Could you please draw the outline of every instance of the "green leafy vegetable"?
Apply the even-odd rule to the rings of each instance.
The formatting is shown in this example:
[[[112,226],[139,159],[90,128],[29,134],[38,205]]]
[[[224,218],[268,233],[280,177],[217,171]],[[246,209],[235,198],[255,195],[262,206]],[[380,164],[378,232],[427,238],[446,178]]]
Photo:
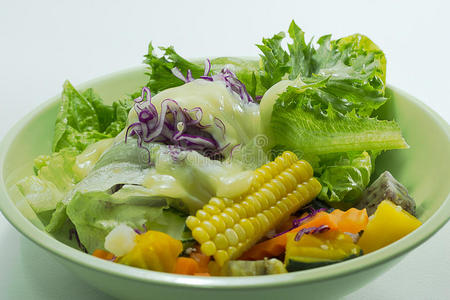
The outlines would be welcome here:
[[[335,155],[335,157],[323,162],[326,166],[319,178],[320,181],[323,187],[318,197],[319,199],[327,202],[333,204],[333,202],[341,202],[350,206],[354,204],[359,199],[369,182],[372,171],[371,157],[367,152],[363,152],[359,155],[353,156],[352,153],[347,153]]]
[[[384,96],[386,60],[384,54],[370,39],[363,35],[357,34],[336,40],[332,40],[330,35],[322,36],[317,42],[317,48],[311,42],[306,43],[303,31],[292,21],[289,30],[289,35],[292,40],[292,44],[288,44],[289,53],[280,46],[285,35],[281,32],[270,39],[263,39],[263,45],[257,45],[263,52],[262,59],[265,72],[262,76],[261,81],[266,88],[270,88],[282,79],[288,79],[293,80],[299,77],[306,84],[321,83],[316,89],[317,97],[316,101],[325,109],[329,108],[327,103],[340,104],[334,108],[342,113],[349,112],[354,108],[359,116],[370,116],[372,112],[381,106],[387,100]]]
[[[383,150],[408,148],[408,146],[402,137],[399,125],[393,121],[379,120],[374,116],[377,109],[386,102],[385,87],[386,59],[383,52],[366,36],[357,34],[332,41],[330,34],[319,38],[316,45],[305,42],[305,33],[292,21],[289,30],[289,35],[292,41],[288,46],[288,52],[280,46],[285,34],[277,34],[271,39],[264,39],[260,48],[263,52],[262,60],[265,72],[261,79],[264,85],[271,87],[261,101],[261,114],[262,126],[271,139],[274,153],[283,150],[294,151],[314,164],[316,173],[323,185],[319,198],[335,206],[354,204],[368,184],[373,167],[375,154]]]
[[[161,215],[165,206],[161,206],[159,201],[155,204],[155,200],[151,198],[136,204],[128,203],[134,198],[130,196],[125,198],[114,198],[110,193],[104,192],[89,192],[85,193],[77,192],[67,206],[66,211],[67,215],[75,226],[81,242],[90,253],[96,249],[103,249],[104,241],[107,234],[116,226],[122,222],[133,228],[142,228],[142,225],[148,222],[156,221]]]
[[[176,77],[172,73],[172,69],[176,67],[185,75],[190,69],[195,80],[204,75],[204,61],[190,61],[182,57],[176,52],[172,46],[168,47],[158,47],[163,52],[161,56],[157,55],[154,47],[151,42],[148,48],[148,52],[145,56],[144,63],[148,65],[148,70],[149,80],[146,86],[150,88],[152,94],[154,95],[166,89],[176,87],[184,84],[184,82]],[[238,58],[228,57],[220,57],[211,60],[211,73],[215,74],[219,72],[225,67],[231,69],[236,75],[246,86],[249,93],[254,99],[256,95],[262,95],[266,89],[261,84],[259,63],[254,60],[246,60]]]
[[[73,147],[80,151],[84,150],[87,146],[99,140],[116,136],[125,127],[128,113],[131,108],[131,101],[120,101],[114,102],[112,106],[104,105],[99,96],[94,93],[92,89],[88,89],[81,93],[74,88],[67,80],[63,87],[61,106],[57,116],[53,145],[53,151],[57,152],[62,149]]]
[[[35,212],[40,213],[46,211],[54,210],[58,202],[60,202],[68,191],[73,188],[75,184],[79,179],[73,170],[73,167],[77,153],[75,149],[68,148],[48,156],[39,156],[35,161],[35,165],[36,177],[35,175],[24,178],[17,183],[18,188]]]
[[[275,144],[283,145],[288,149],[299,150],[305,154],[312,155],[353,151],[399,149],[408,147],[402,136],[398,124],[392,121],[380,120],[373,118],[358,117],[354,111],[343,115],[335,111],[331,104],[324,112],[316,106],[311,106],[311,100],[318,97],[317,89],[313,87],[300,88],[289,87],[287,91],[279,97],[273,108],[271,123]]]

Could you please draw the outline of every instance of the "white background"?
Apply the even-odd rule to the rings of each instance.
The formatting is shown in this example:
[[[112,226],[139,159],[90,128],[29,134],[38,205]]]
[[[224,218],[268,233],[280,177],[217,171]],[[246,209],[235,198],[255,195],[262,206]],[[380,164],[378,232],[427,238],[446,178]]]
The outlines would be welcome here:
[[[450,62],[449,5],[444,1],[282,1],[178,1],[10,1],[0,0],[0,139],[15,122],[42,102],[60,92],[63,81],[68,79],[77,84],[101,75],[140,64],[150,39],[157,45],[174,45],[179,53],[187,57],[218,56],[254,56],[259,53],[254,44],[271,35],[287,28],[292,18],[311,37],[330,33],[338,37],[358,32],[366,34],[384,50],[388,60],[387,81],[415,96],[433,108],[448,122],[450,118]],[[101,299],[106,297],[75,277],[42,250],[21,236],[0,214],[0,299]],[[423,245],[414,250],[401,262],[376,280],[344,299],[447,299],[450,294],[450,224],[444,228]],[[447,185],[449,179],[436,179]]]

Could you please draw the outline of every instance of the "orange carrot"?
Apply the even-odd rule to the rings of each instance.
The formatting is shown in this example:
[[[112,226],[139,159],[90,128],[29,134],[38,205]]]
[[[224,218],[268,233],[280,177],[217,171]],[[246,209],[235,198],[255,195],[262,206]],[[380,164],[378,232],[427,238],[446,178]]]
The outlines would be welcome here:
[[[343,232],[349,232],[355,234],[366,228],[368,221],[368,217],[366,209],[360,210],[352,208],[344,212],[336,209],[330,214],[336,216],[339,230]]]
[[[107,251],[100,249],[96,249],[92,254],[93,256],[106,260],[112,260],[114,258],[114,254],[111,253]]]
[[[198,264],[194,259],[185,257],[178,257],[176,261],[174,273],[179,274],[190,275],[194,275],[195,273],[199,273],[199,268]]]
[[[210,260],[210,256],[208,256],[202,253],[198,247],[196,251],[191,252],[190,257],[196,261],[198,265],[198,272],[201,273],[208,273],[208,265]]]
[[[240,259],[247,260],[258,260],[263,259],[266,257],[273,257],[278,256],[284,252],[287,242],[287,233],[282,234],[273,238],[257,244],[243,254]],[[337,229],[337,225],[335,217],[325,212],[319,212],[308,222],[289,231],[290,232],[297,232],[304,228],[313,227],[317,227],[323,225],[328,225],[332,231]]]

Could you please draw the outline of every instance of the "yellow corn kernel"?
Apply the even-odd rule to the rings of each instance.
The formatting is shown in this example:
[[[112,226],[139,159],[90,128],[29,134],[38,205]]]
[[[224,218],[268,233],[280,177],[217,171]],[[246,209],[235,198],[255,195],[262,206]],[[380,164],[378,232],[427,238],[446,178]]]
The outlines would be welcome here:
[[[237,248],[232,246],[228,247],[227,251],[229,256],[232,257],[234,257],[236,252],[237,252]]]
[[[204,243],[210,240],[210,236],[209,235],[202,227],[198,226],[199,227],[195,227],[192,231],[192,235],[195,240],[196,240],[200,243]]]
[[[255,229],[252,223],[249,219],[241,219],[239,223],[245,231],[247,236],[251,237],[252,236],[255,234]]]
[[[261,205],[261,206],[263,210],[268,209],[270,206],[270,204],[267,198],[262,195],[262,194],[258,192],[254,192],[253,195]]]
[[[220,249],[226,249],[228,246],[228,240],[224,234],[220,233],[219,233],[215,236],[214,240],[214,244],[215,242],[217,248]]]
[[[210,204],[216,207],[221,210],[225,209],[226,205],[225,206],[225,201],[221,199],[214,197],[215,198],[211,198],[210,202],[209,200],[209,204]]]
[[[293,152],[285,152],[273,161],[255,170],[251,190],[233,199],[213,197],[203,208],[196,213],[196,217],[187,218],[186,224],[192,231],[194,237],[201,245],[201,249],[204,254],[213,256],[220,267],[228,260],[237,258],[265,235],[270,230],[274,228],[284,219],[297,210],[311,201],[320,191],[322,185],[313,177],[313,169],[306,161],[298,159]]]
[[[247,214],[247,216],[254,216],[256,214],[256,210],[255,209],[249,202],[244,200],[244,201],[241,202],[241,204],[244,208]]]
[[[237,245],[239,241],[239,237],[238,236],[234,230],[230,228],[229,228],[225,230],[225,235],[228,240],[229,244],[232,246]]]
[[[246,233],[243,227],[239,224],[235,224],[233,227],[234,232],[236,233],[238,237],[241,242],[245,240],[247,237]]]
[[[200,220],[206,220],[210,218],[211,216],[210,214],[201,209],[196,212],[196,217]]]
[[[218,214],[222,211],[221,210],[215,206],[211,204],[206,204],[208,205],[205,205],[202,209],[211,215]]]
[[[238,222],[241,218],[240,216],[234,209],[230,208],[226,208],[223,212],[232,218],[234,223]]]
[[[228,214],[223,212],[223,213],[220,214],[220,217],[224,222],[226,226],[226,228],[229,228],[233,226],[234,225],[234,221],[232,217]]]
[[[201,223],[199,219],[193,216],[188,216],[188,218],[186,220],[186,225],[190,228],[194,228],[200,226]]]
[[[247,214],[245,209],[241,204],[237,203],[232,206],[234,207],[232,207],[235,212],[238,213],[238,214],[240,218],[244,218],[247,217]]]
[[[214,237],[216,235],[217,231],[215,226],[209,221],[203,221],[200,226],[207,232],[210,237]]]
[[[210,221],[215,227],[217,231],[218,232],[222,232],[226,229],[227,225],[224,220],[220,216],[216,215],[215,215],[211,217]]]
[[[206,255],[210,256],[216,253],[217,250],[215,245],[214,242],[210,241],[206,241],[208,242],[204,242],[201,246],[201,251]]]
[[[214,258],[217,263],[221,266],[227,261],[229,260],[229,255],[227,251],[223,250],[219,250],[214,254]]]

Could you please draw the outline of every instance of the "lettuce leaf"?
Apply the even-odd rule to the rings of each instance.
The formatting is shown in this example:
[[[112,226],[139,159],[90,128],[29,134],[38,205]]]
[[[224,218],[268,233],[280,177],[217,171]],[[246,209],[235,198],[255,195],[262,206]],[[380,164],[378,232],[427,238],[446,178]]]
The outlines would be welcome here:
[[[124,198],[114,198],[110,193],[95,191],[85,193],[77,192],[67,206],[66,211],[67,215],[75,226],[81,242],[91,254],[96,249],[104,249],[104,240],[107,234],[116,226],[122,222],[133,228],[139,229],[148,222],[155,222],[161,215],[165,206],[161,206],[159,201],[155,202],[152,198],[145,200],[135,204],[128,203],[134,198],[130,195]]]
[[[69,81],[64,82],[60,109],[58,113],[55,125],[55,130],[53,142],[53,151],[56,152],[66,148],[75,148],[79,151],[83,151],[87,146],[99,140],[116,136],[125,127],[128,113],[132,106],[132,101],[116,101],[110,106],[104,104],[99,96],[95,94],[91,88],[81,93],[75,89]]]
[[[285,51],[281,46],[284,35],[279,34],[268,40],[263,40],[263,63],[266,74],[262,74],[262,82],[272,87],[264,96],[261,102],[261,114],[262,126],[271,138],[273,151],[277,153],[283,150],[290,150],[310,161],[314,166],[315,172],[323,187],[318,198],[335,207],[347,207],[355,203],[370,180],[376,154],[384,150],[408,148],[402,136],[399,125],[393,121],[376,119],[376,110],[386,102],[385,89],[386,59],[383,52],[366,36],[356,34],[333,41],[330,35],[321,36],[315,44],[305,41],[304,32],[292,21],[288,32],[292,41]]]
[[[359,116],[369,116],[387,100],[384,96],[386,60],[383,52],[366,36],[358,34],[353,35],[336,40],[332,40],[330,35],[323,36],[317,41],[317,45],[313,45],[312,40],[306,44],[303,31],[292,21],[288,31],[292,42],[288,47],[288,52],[282,48],[281,43],[285,36],[284,33],[280,33],[269,39],[263,39],[263,45],[257,45],[263,53],[262,60],[265,72],[261,77],[261,81],[267,89],[284,79],[292,80],[300,78],[305,84],[324,83],[317,87],[318,98],[326,98],[317,102],[322,105],[322,109],[326,109],[329,102],[339,102],[341,107],[333,107],[342,113],[349,112],[354,109]]]
[[[322,162],[324,166],[323,170],[319,178],[323,188],[318,196],[318,198],[332,205],[336,206],[336,202],[342,202],[338,204],[343,208],[347,208],[355,203],[361,196],[368,184],[373,170],[372,167],[372,157],[365,151],[360,154],[346,153],[339,154],[334,157],[329,157],[327,162],[325,157]]]
[[[330,103],[325,112],[316,105],[312,105],[311,99],[321,96],[315,87],[298,88],[288,87],[287,91],[280,96],[274,105],[271,122],[271,127],[275,144],[282,145],[288,149],[299,151],[306,155],[314,155],[353,151],[401,149],[408,147],[401,134],[400,127],[394,121],[380,120],[373,118],[357,116],[354,110],[344,115],[336,111]]]
[[[190,61],[182,57],[174,50],[173,46],[167,47],[158,47],[162,52],[162,56],[158,56],[151,42],[148,47],[148,52],[145,56],[144,63],[148,65],[148,70],[149,80],[147,84],[153,96],[166,89],[183,85],[185,83],[173,75],[171,70],[176,66],[184,74],[191,70],[193,77],[197,79],[204,74],[204,61]],[[266,89],[262,86],[260,78],[260,70],[258,61],[229,57],[219,57],[211,60],[211,73],[215,74],[221,71],[225,66],[235,73],[238,78],[245,84],[250,95],[254,98],[258,95],[262,95]]]
[[[35,161],[35,169],[36,175],[30,176],[21,180],[16,184],[19,190],[32,208],[37,213],[54,210],[57,204],[63,199],[65,194],[74,187],[79,178],[72,168],[75,162],[75,158],[78,153],[75,149],[67,148],[48,156],[39,156]]]

